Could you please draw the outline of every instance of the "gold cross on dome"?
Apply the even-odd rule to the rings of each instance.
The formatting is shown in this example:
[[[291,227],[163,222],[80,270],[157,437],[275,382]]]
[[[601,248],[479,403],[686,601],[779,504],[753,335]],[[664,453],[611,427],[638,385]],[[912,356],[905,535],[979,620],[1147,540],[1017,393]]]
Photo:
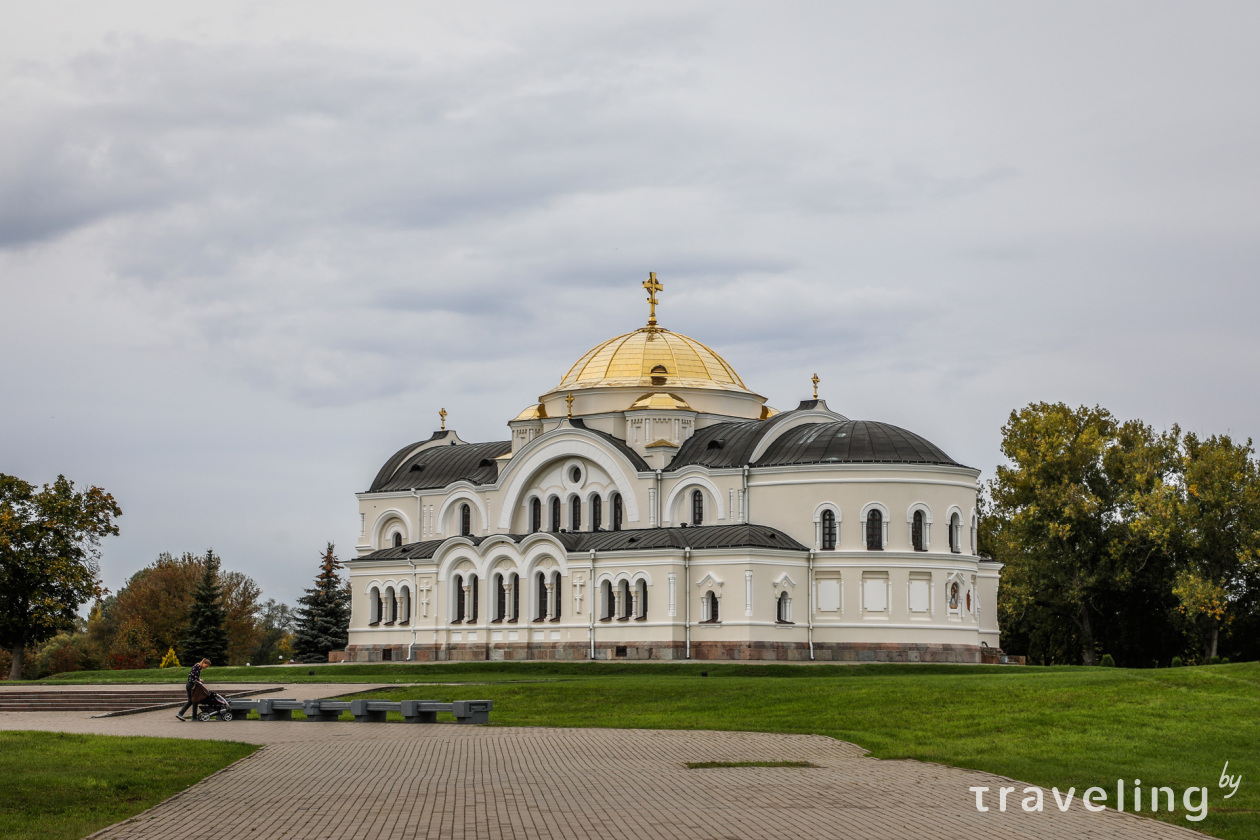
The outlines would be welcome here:
[[[650,272],[649,279],[641,285],[649,292],[650,315],[648,325],[650,327],[656,327],[655,308],[658,302],[656,297],[656,293],[663,290],[663,286],[657,279],[655,272]]]
[[[818,397],[818,386],[820,379],[816,373],[814,373],[811,380],[813,384],[814,390],[813,396],[816,400]]]
[[[566,395],[565,402],[567,403],[568,411],[568,417],[571,418],[572,416],[572,409],[573,403],[575,399],[571,392]]]
[[[444,431],[445,429],[445,421],[447,416],[447,412],[444,407],[439,411],[439,415],[441,420],[441,430]]]

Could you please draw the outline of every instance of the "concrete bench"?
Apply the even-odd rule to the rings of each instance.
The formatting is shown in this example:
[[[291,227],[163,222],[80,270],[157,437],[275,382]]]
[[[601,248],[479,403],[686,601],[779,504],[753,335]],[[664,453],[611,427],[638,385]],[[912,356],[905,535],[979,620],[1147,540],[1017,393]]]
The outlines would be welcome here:
[[[356,722],[384,722],[389,711],[401,711],[401,704],[397,702],[362,699],[355,699],[350,702],[350,710]]]
[[[488,700],[470,700],[466,701],[454,701],[452,710],[458,724],[484,724],[489,722],[489,713],[493,707],[493,702]]]
[[[293,711],[302,711],[308,720],[326,722],[337,721],[343,711],[350,711],[356,722],[385,722],[388,712],[400,712],[407,723],[436,723],[438,713],[450,713],[459,724],[484,724],[489,722],[489,713],[493,707],[493,701],[485,700],[459,701],[448,703],[431,700],[390,701],[359,699],[348,701],[321,699],[296,700],[283,698],[265,698],[256,700],[229,699],[229,707],[233,714],[233,720],[245,720],[249,712],[256,711],[264,721],[291,720]]]
[[[343,711],[351,710],[351,703],[347,701],[339,701],[319,699],[305,700],[303,710],[307,719],[313,721],[328,722],[337,721]]]

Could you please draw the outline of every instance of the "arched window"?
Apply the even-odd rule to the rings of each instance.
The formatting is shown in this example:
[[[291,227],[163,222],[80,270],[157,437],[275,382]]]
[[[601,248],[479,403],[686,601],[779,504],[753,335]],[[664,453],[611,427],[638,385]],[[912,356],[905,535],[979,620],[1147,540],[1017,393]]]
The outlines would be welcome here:
[[[561,573],[557,570],[552,573],[552,621],[558,621],[561,617],[562,594],[561,587]]]
[[[837,542],[837,536],[836,517],[834,511],[828,509],[823,511],[821,518],[821,549],[828,551],[835,550]]]
[[[924,514],[920,509],[913,512],[912,525],[912,542],[913,550],[918,551],[925,551],[924,528]]]
[[[636,584],[638,599],[636,619],[643,620],[647,619],[648,605],[648,593],[646,580],[640,579]]]
[[[623,524],[623,505],[622,498],[620,493],[615,493],[612,498],[612,526],[614,531],[618,531],[622,530]]]
[[[403,542],[402,534],[399,532],[394,532],[392,539],[392,545],[397,548],[402,546]]]
[[[399,624],[409,624],[411,615],[411,600],[409,588],[404,586],[400,589],[399,600]]]
[[[456,575],[453,582],[455,591],[455,616],[452,623],[462,623],[465,619],[467,608],[467,599],[464,587],[464,580],[462,575]]]
[[[791,623],[790,597],[786,591],[780,594],[777,600],[776,622],[780,623]]]
[[[551,504],[551,533],[559,532],[561,528],[561,503],[559,497],[553,497]]]
[[[382,602],[379,589],[373,587],[369,592],[369,608],[370,618],[369,625],[377,625],[381,622]]]
[[[582,505],[580,497],[576,496],[571,497],[570,506],[570,531],[581,531],[581,512]]]
[[[469,594],[469,601],[467,622],[473,623],[477,621],[479,612],[479,593],[478,578],[474,573],[468,576]]]
[[[497,574],[493,577],[495,592],[495,605],[493,622],[502,622],[507,616],[507,589],[503,575]]]
[[[540,499],[536,497],[531,500],[530,509],[530,533],[536,533],[541,530],[542,522],[542,508]]]
[[[462,504],[460,510],[460,533],[463,537],[471,535],[472,526],[471,525],[471,506],[468,504]]]
[[[518,574],[514,573],[511,576],[511,591],[512,595],[509,619],[511,622],[515,622],[519,619],[520,591],[520,579]]]
[[[691,522],[692,526],[698,526],[702,525],[704,517],[704,499],[702,491],[696,490],[692,492],[691,501],[692,505]]]
[[[591,505],[591,531],[599,531],[602,524],[602,499],[597,495],[592,498]]]
[[[868,512],[866,527],[866,544],[867,550],[883,550],[883,521],[882,512],[877,509],[873,509]]]
[[[615,605],[615,601],[611,582],[606,580],[601,583],[600,592],[600,604],[601,620],[608,620],[612,619]]]
[[[961,553],[960,544],[960,515],[956,512],[951,515],[949,529],[949,542],[951,553]]]
[[[397,601],[393,587],[387,587],[385,594],[385,623],[391,625],[397,622]]]
[[[540,621],[546,620],[548,602],[544,572],[538,572],[536,576],[536,613],[535,620]]]
[[[629,582],[623,579],[619,584],[618,591],[620,598],[618,620],[628,620],[631,615],[631,594]]]
[[[707,623],[718,623],[720,620],[719,607],[719,601],[714,591],[710,590],[703,596],[703,615],[702,620]]]

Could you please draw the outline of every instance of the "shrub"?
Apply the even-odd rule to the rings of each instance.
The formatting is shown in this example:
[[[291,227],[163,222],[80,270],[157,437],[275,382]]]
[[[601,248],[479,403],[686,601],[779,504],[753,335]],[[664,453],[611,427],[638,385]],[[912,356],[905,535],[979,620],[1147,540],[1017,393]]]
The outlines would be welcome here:
[[[1174,668],[1183,666],[1183,659],[1179,656],[1173,656],[1170,662],[1170,667]]]
[[[1214,656],[1206,663],[1210,665],[1214,665],[1221,664],[1221,656]]]
[[[163,657],[159,665],[159,668],[163,668],[173,667],[177,668],[181,665],[179,660],[173,647],[169,647],[167,652]]]
[[[1109,654],[1104,654],[1099,664],[1103,667],[1115,667],[1115,662],[1113,657]]]

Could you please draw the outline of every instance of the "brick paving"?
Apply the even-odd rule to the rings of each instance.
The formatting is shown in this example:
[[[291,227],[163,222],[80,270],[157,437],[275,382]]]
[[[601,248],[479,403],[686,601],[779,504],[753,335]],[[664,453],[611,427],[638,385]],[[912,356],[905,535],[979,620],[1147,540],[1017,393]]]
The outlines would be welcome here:
[[[1046,793],[1048,812],[1027,814],[1018,807],[1024,784],[982,773],[917,762],[874,760],[854,745],[820,736],[722,732],[484,727],[479,726],[292,722],[181,723],[167,711],[93,720],[87,713],[0,713],[0,728],[234,740],[263,744],[263,749],[136,817],[101,831],[92,840],[221,840],[291,838],[305,840],[409,838],[547,840],[590,838],[636,840],[758,838],[910,838],[1030,840],[1203,838],[1188,829],[1113,811],[1087,812],[1077,802],[1064,814]],[[687,770],[685,761],[809,760],[817,768],[737,768]],[[1001,785],[1017,787],[1006,813],[975,811],[972,785],[990,786],[989,804]],[[326,697],[376,686],[292,685],[274,697]]]

